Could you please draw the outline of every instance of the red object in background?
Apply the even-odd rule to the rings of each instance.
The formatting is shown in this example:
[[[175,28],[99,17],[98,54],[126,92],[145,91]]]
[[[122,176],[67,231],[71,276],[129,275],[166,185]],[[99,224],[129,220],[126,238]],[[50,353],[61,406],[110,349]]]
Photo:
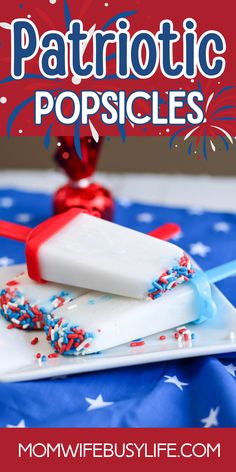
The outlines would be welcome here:
[[[112,221],[113,217],[114,205],[112,196],[110,192],[99,184],[86,182],[87,181],[83,180],[76,183],[69,183],[62,187],[57,190],[54,196],[54,210],[56,214],[64,212],[74,207],[84,209],[89,211],[99,211],[102,218]]]
[[[80,140],[82,159],[78,156],[74,144],[74,138],[71,136],[67,137],[58,137],[58,149],[55,156],[55,160],[58,165],[64,170],[67,175],[73,182],[77,182],[82,179],[90,177],[95,171],[103,139],[101,137],[98,143],[95,142],[93,138],[88,137],[82,138]]]
[[[69,178],[69,182],[65,185],[57,190],[54,196],[54,211],[56,214],[64,212],[74,207],[84,209],[90,211],[99,211],[102,218],[109,220],[113,218],[114,205],[113,198],[110,192],[98,183],[92,182],[89,179],[93,174],[96,168],[102,143],[102,139],[97,143],[91,138],[82,138],[80,143],[81,147],[82,159],[78,157],[74,144],[74,137],[60,137],[58,149],[55,156],[55,161],[63,170]]]

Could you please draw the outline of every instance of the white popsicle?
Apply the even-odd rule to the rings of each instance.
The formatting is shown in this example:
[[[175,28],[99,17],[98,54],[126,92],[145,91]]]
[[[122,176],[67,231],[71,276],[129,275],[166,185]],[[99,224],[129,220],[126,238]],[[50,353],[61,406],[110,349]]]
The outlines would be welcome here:
[[[101,351],[140,338],[195,321],[201,322],[215,315],[216,307],[211,291],[211,284],[236,274],[236,259],[204,272],[196,270],[192,283],[178,285],[173,291],[168,291],[162,296],[153,300],[138,300],[95,292],[89,292],[61,307],[54,313],[45,316],[45,327],[47,338],[58,352],[65,355],[73,355],[88,354]]]
[[[44,280],[109,293],[136,298],[143,298],[160,296],[164,292],[192,277],[192,270],[190,260],[178,246],[156,238],[101,219],[94,215],[84,213],[82,210],[75,208],[46,220],[33,229],[4,221],[0,221],[0,235],[22,241],[26,243],[26,258],[28,273],[31,278],[38,282]]]
[[[26,272],[16,277],[12,280],[7,282],[4,287],[0,290],[0,312],[9,323],[11,327],[27,330],[30,329],[42,329],[44,325],[44,315],[53,311],[74,298],[79,296],[85,293],[85,290],[73,287],[56,285],[51,283],[37,283],[30,279]]]
[[[63,355],[76,355],[94,353],[140,338],[196,320],[199,315],[196,308],[195,293],[190,283],[180,285],[174,290],[155,300],[138,300],[95,292],[90,292],[70,302],[57,310],[54,315],[46,317],[46,332],[53,347]]]
[[[181,265],[180,261],[184,254],[182,249],[175,245],[147,235],[84,213],[79,213],[38,248],[38,262],[42,279],[62,283],[67,283],[71,285],[114,294],[137,298],[146,298],[153,282],[158,280],[165,271]],[[182,273],[177,270],[176,275],[177,282],[183,281]]]

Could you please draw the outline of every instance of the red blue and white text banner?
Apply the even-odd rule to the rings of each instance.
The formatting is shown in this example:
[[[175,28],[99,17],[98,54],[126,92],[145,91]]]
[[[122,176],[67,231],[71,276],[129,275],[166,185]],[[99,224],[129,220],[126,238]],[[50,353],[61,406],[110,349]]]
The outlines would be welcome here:
[[[73,135],[77,144],[81,136],[90,135],[96,140],[101,136],[120,135],[123,140],[130,135],[151,135],[170,136],[170,146],[179,134],[189,141],[189,154],[191,154],[192,138],[202,136],[205,141],[204,155],[207,147],[206,137],[211,136],[210,145],[214,151],[214,137],[219,137],[225,150],[232,144],[235,133],[235,52],[236,34],[233,0],[226,0],[223,5],[201,0],[195,3],[184,0],[169,3],[152,0],[107,0],[39,0],[14,0],[2,3],[0,22],[0,47],[1,59],[0,82],[0,119],[1,135],[43,135],[47,146],[51,135]]]

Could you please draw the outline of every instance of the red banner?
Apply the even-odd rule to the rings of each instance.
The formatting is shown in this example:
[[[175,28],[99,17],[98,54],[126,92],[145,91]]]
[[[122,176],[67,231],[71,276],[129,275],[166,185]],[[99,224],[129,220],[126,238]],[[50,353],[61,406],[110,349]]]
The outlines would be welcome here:
[[[207,2],[200,0],[195,4],[185,0],[169,3],[158,3],[154,0],[122,0],[118,2],[63,0],[20,1],[3,2],[1,10],[0,35],[1,55],[0,88],[0,135],[43,135],[47,145],[51,135],[74,135],[79,137],[91,134],[96,141],[99,136],[121,135],[123,141],[127,135],[155,135],[166,136],[178,134],[184,135],[186,139],[191,136],[220,136],[228,142],[235,133],[235,53],[236,33],[234,15],[234,2],[230,0],[219,6],[213,1]],[[87,32],[87,39],[81,44],[84,67],[92,62],[94,69],[90,76],[82,78],[74,73],[78,68],[78,42],[72,42],[72,24],[74,20]],[[104,78],[101,73],[101,37],[103,33],[116,33],[130,34],[126,39],[120,35],[106,44],[104,55]],[[15,23],[20,18],[30,31],[19,31],[20,25]],[[176,38],[168,40],[168,28],[172,29]],[[53,58],[48,56],[50,47],[58,50]],[[128,53],[132,59],[127,60],[128,68],[126,72],[125,60]],[[92,96],[86,96],[85,91],[93,92]],[[58,74],[51,73],[54,65]],[[94,34],[100,30],[100,39]],[[105,94],[109,91],[111,96]]]
[[[56,471],[67,470],[93,470],[92,468],[105,471],[117,466],[125,470],[161,470],[169,471],[179,467],[182,471],[193,470],[223,471],[223,467],[233,466],[234,458],[234,451],[232,443],[236,430],[229,429],[106,429],[99,429],[5,429],[0,431],[1,437],[1,463],[7,465],[8,470],[24,470],[25,472],[35,470],[51,470],[52,466]]]

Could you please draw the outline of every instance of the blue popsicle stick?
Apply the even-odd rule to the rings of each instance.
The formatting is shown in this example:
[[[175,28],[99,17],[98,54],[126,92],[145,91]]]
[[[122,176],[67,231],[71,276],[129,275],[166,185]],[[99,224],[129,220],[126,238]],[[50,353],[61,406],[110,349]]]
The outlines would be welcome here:
[[[205,272],[206,275],[210,283],[214,283],[224,279],[231,276],[236,276],[236,259],[232,261],[221,265],[211,269]]]
[[[236,260],[226,263],[204,272],[198,269],[194,278],[190,281],[194,289],[196,297],[196,310],[199,316],[197,323],[200,323],[215,315],[216,309],[215,303],[212,297],[210,285],[208,284],[217,282],[231,276],[236,276]]]

